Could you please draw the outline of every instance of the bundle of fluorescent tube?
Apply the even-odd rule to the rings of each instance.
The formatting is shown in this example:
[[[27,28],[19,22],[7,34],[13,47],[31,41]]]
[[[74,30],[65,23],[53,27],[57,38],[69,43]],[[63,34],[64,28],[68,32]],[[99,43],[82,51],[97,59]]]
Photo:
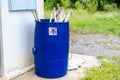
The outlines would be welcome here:
[[[53,10],[53,14],[52,12],[50,19],[50,23],[52,21],[52,17],[54,17],[55,22],[68,22],[71,15],[73,11],[74,10],[70,10],[66,16],[65,16],[64,12],[64,8],[62,8],[62,7],[57,10],[56,10],[54,6]]]
[[[54,6],[52,13],[50,17],[50,21],[48,22],[52,22],[53,16],[54,18],[54,22],[68,22],[71,15],[73,11],[74,10],[70,10],[66,16],[64,13],[64,8],[62,8],[62,7],[57,10],[56,9]],[[32,10],[32,13],[35,19],[35,21],[40,21],[40,19],[39,18],[36,10]]]
[[[35,21],[40,21],[40,19],[39,18],[36,10],[32,10],[32,13],[35,19]]]

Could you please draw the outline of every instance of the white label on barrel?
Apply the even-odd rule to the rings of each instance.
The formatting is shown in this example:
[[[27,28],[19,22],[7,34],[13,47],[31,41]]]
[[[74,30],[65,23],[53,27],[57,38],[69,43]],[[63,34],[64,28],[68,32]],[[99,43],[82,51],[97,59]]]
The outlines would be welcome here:
[[[49,27],[49,35],[56,36],[57,34],[57,28],[55,27]]]

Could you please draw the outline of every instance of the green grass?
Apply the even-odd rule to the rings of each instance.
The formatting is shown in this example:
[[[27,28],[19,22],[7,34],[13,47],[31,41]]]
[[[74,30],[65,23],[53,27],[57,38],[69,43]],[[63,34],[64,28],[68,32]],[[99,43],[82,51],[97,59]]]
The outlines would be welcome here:
[[[89,14],[84,10],[74,10],[74,11],[70,19],[70,25],[71,29],[85,31],[83,32],[88,32],[98,34],[107,34],[116,35],[120,36],[120,11],[108,12],[96,12],[96,13],[91,15]],[[49,18],[51,14],[50,15],[51,11],[45,11],[45,17],[48,18]],[[66,12],[68,11],[67,9]]]
[[[105,56],[100,56],[96,57],[100,60],[101,64],[101,66],[99,67],[93,67],[89,69],[86,68],[85,71],[85,75],[87,75],[83,78],[79,80],[120,80],[120,63],[119,65],[120,61],[120,56],[114,56],[112,57],[104,55]]]
[[[95,57],[100,60],[104,59],[108,58],[107,59],[111,57],[107,55],[102,55]]]
[[[105,34],[120,35],[120,13],[118,12],[98,12],[93,15],[89,15],[85,12],[82,12],[84,13],[78,11],[74,11],[74,13],[72,17],[71,18],[71,27],[76,28],[77,30],[79,29],[87,32],[98,33]]]

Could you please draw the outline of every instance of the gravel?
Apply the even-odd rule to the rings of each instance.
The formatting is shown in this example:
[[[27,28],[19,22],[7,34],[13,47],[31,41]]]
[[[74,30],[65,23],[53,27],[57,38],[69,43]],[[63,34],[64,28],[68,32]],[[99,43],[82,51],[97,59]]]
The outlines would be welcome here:
[[[100,55],[105,55],[116,56],[120,56],[120,37],[118,36],[107,35],[103,35],[97,34],[98,35],[94,34],[87,34],[89,33],[85,34],[87,33],[83,34],[77,33],[73,32],[75,33],[71,33],[70,40],[70,52],[75,53],[87,55],[97,56]]]

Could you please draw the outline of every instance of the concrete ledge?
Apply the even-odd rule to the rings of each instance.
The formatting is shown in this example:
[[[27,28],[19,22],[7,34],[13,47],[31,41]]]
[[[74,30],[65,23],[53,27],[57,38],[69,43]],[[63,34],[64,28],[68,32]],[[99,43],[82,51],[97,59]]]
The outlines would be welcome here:
[[[16,77],[20,75],[33,69],[34,67],[34,65],[32,65],[20,71],[15,72],[5,76],[0,78],[0,80],[9,80]]]

